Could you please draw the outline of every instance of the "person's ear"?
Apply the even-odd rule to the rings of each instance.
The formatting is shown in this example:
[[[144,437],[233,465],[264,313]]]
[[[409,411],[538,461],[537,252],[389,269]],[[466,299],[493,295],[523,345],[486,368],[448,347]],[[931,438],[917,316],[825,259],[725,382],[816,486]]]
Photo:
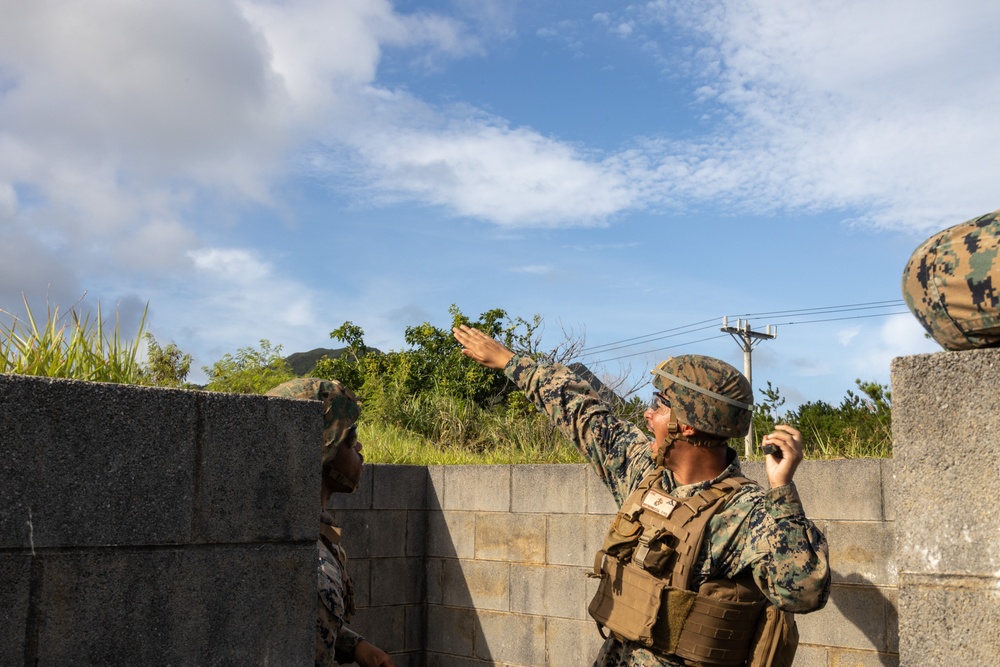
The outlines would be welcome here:
[[[693,436],[698,432],[693,427],[683,424],[679,424],[681,437],[689,437]]]

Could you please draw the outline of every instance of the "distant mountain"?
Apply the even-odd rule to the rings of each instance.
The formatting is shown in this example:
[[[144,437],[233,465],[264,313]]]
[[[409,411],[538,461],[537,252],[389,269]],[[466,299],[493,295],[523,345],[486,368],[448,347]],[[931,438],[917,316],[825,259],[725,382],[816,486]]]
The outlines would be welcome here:
[[[305,377],[312,373],[318,361],[324,356],[334,359],[338,358],[346,351],[346,347],[336,349],[322,348],[317,348],[307,352],[302,352],[292,353],[284,359],[290,366],[294,374],[300,377]],[[381,354],[379,350],[375,348],[368,348],[368,353]]]
[[[308,376],[314,369],[318,360],[325,356],[334,359],[338,358],[347,349],[347,347],[335,349],[321,348],[317,348],[307,352],[299,352],[291,354],[284,359],[291,367],[296,376],[303,377]]]

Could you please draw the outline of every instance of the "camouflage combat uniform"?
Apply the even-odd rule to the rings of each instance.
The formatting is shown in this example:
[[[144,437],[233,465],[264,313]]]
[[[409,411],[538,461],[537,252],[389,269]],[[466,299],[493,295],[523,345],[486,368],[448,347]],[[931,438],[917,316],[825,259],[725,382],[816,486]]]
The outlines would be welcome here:
[[[318,578],[319,610],[317,622],[316,667],[328,667],[332,665],[352,663],[357,645],[363,638],[346,626],[355,612],[353,586],[346,569],[346,555],[339,543],[339,539],[332,540],[327,537],[332,533],[339,535],[339,530],[334,526],[332,516],[324,511],[321,517],[324,535],[319,541],[319,559]]]
[[[785,486],[766,491],[755,485],[745,486],[711,519],[695,567],[693,587],[709,579],[731,578],[748,568],[766,598],[778,608],[793,612],[807,612],[823,607],[829,594],[830,575],[825,537],[805,515],[793,482]],[[590,386],[562,364],[536,363],[527,357],[515,355],[503,370],[580,450],[609,489],[619,507],[653,468],[649,438],[637,426],[614,416]],[[635,643],[619,641],[611,637],[604,643],[594,667],[682,666],[675,658],[658,655]],[[663,490],[678,498],[688,498],[720,480],[741,474],[736,452],[729,449],[727,468],[717,479],[678,487],[670,470],[663,470]]]

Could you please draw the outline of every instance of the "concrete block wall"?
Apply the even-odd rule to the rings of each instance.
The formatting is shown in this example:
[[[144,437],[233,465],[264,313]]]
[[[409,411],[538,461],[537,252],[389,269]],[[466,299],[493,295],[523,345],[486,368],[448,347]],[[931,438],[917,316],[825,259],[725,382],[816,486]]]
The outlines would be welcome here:
[[[376,465],[367,467],[365,485],[357,495],[336,499],[357,586],[370,592],[354,628],[381,641],[386,649],[404,654],[405,664],[435,667],[471,667],[477,665],[575,667],[591,664],[602,641],[586,610],[597,583],[586,576],[616,509],[610,494],[587,465],[435,466],[426,469]],[[829,537],[834,574],[831,600],[823,611],[799,617],[801,642],[796,667],[844,665],[898,666],[897,605],[893,502],[889,501],[893,461],[806,461],[796,474],[806,511]],[[362,535],[386,534],[394,535],[395,551]],[[753,479],[766,480],[761,463],[745,465],[745,473]],[[424,535],[424,570],[420,571],[416,538]],[[424,510],[403,509],[407,502],[423,503]],[[422,634],[424,642],[418,650],[412,639]],[[420,650],[426,663],[414,662]]]
[[[312,663],[320,405],[305,402],[0,375],[0,664],[308,664]],[[1000,647],[999,514],[993,501],[998,469],[996,433],[1000,431],[1000,349],[899,358],[893,364],[895,460],[805,461],[796,476],[808,513],[829,537],[834,575],[832,599],[824,611],[798,617],[802,640],[796,666],[992,664]],[[615,509],[610,496],[587,466],[375,466],[368,467],[358,494],[336,497],[359,600],[355,628],[394,654],[399,666],[587,665],[601,641],[585,610],[596,583],[585,576]],[[748,477],[764,480],[761,464],[747,464]]]
[[[318,516],[320,404],[71,381],[0,374],[0,665],[82,665],[105,664],[184,665],[241,664],[311,664],[314,649],[316,529]]]
[[[932,667],[958,665],[996,665],[1000,651],[1000,512],[996,491],[1000,473],[1000,348],[924,355],[895,359],[892,364],[893,418],[898,524],[898,538],[900,658],[902,664]]]
[[[348,556],[348,569],[353,580],[358,611],[350,626],[376,645],[392,654],[397,667],[417,667],[423,664],[426,643],[427,611],[425,602],[427,594],[426,557],[436,502],[428,468],[421,466],[366,465],[358,490],[353,495],[335,494],[329,506],[342,529],[342,544]]]

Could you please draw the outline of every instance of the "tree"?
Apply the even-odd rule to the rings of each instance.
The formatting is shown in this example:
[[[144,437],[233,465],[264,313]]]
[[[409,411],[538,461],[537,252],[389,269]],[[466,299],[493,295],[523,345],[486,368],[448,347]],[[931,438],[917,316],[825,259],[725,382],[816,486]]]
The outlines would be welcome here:
[[[359,393],[370,404],[381,399],[390,400],[430,393],[438,393],[456,398],[469,399],[481,406],[496,405],[503,401],[515,388],[503,375],[469,362],[461,353],[461,349],[451,332],[453,327],[469,325],[503,341],[512,350],[538,357],[538,330],[542,319],[537,315],[530,321],[520,318],[510,318],[503,309],[490,309],[473,321],[454,304],[449,309],[452,324],[447,328],[439,328],[427,322],[406,328],[404,335],[408,350],[385,353],[378,352],[364,344],[362,328],[348,321],[330,333],[331,337],[346,344],[348,349],[337,359],[322,358],[313,372],[319,377],[339,380]]]
[[[189,372],[192,361],[191,355],[182,353],[180,349],[172,341],[165,349],[159,345],[152,333],[147,332],[145,336],[148,358],[142,369],[142,383],[154,386],[178,388],[186,386],[185,381]]]
[[[227,354],[210,368],[205,366],[202,370],[208,374],[209,380],[205,388],[210,391],[251,394],[262,394],[277,385],[295,377],[288,363],[280,356],[281,346],[274,346],[266,339],[260,339],[260,350],[250,347],[240,348],[235,355]]]

